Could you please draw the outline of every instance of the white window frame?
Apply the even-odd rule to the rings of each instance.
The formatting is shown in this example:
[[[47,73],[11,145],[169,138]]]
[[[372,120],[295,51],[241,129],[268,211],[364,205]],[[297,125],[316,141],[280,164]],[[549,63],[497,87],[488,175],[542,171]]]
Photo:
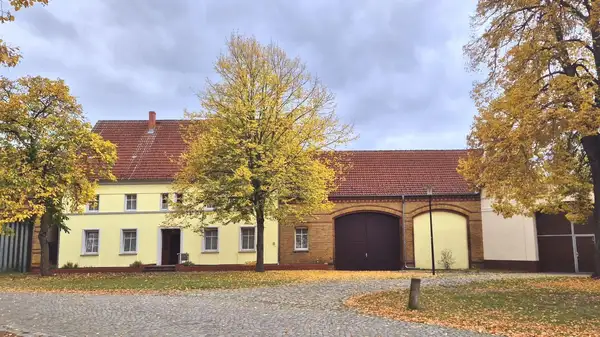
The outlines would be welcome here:
[[[206,246],[206,238],[203,234],[202,239],[202,252],[205,253],[217,253],[219,252],[220,242],[220,231],[219,227],[206,227],[205,230],[216,230],[217,232],[217,246],[216,250],[214,249],[207,249]]]
[[[185,196],[184,195],[183,193],[175,193],[174,197],[175,203],[180,204],[182,204]],[[179,200],[181,199],[181,201]],[[181,198],[180,197],[181,195]]]
[[[302,227],[295,227],[294,234],[294,251],[308,251],[309,249],[309,231],[308,227],[304,227],[306,226]],[[306,232],[306,247],[299,247],[297,246],[297,242],[298,230],[305,230]]]
[[[256,226],[240,226],[239,235],[239,251],[242,252],[254,252],[256,251],[257,233]],[[243,230],[245,229],[253,229],[254,231],[254,248],[252,249],[244,249],[243,246]]]
[[[170,193],[162,193],[160,194],[159,205],[159,209],[162,211],[168,211],[169,209]],[[167,208],[163,207],[163,196],[166,195],[167,197],[167,203],[166,207]]]
[[[138,203],[136,202],[138,201],[137,194],[129,194],[129,193],[124,195],[124,208],[125,212],[136,212],[137,210]],[[135,209],[128,209],[127,206],[127,197],[129,196],[135,196],[135,205],[136,205]]]
[[[84,255],[95,256],[99,255],[101,241],[100,240],[100,229],[88,228],[90,229],[83,229],[82,232],[82,238],[81,255]],[[86,249],[86,233],[89,232],[97,232],[98,234],[98,252],[87,252]]]
[[[120,230],[120,254],[123,255],[135,255],[138,253],[139,241],[139,232],[137,228],[124,228]],[[136,244],[135,251],[126,251],[124,250],[125,246],[124,236],[124,232],[135,232],[136,240]]]
[[[85,208],[86,212],[95,213],[99,212],[100,200],[100,195],[98,194],[95,195],[95,201],[93,202],[96,202],[97,209],[90,209],[90,203],[87,203],[85,206]]]

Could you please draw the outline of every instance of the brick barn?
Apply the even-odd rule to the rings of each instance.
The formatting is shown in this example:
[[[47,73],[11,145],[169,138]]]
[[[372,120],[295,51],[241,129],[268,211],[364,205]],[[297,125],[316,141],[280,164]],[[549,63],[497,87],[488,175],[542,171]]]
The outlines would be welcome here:
[[[465,150],[411,150],[407,151],[350,151],[346,153],[351,166],[346,172],[338,190],[329,197],[336,205],[330,213],[318,214],[307,223],[287,226],[279,225],[279,264],[292,264],[327,263],[340,270],[395,270],[412,267],[431,269],[431,259],[429,197],[426,192],[428,186],[432,187],[432,214],[436,268],[442,268],[441,254],[451,252],[452,269],[463,269],[482,266],[484,262],[480,194],[469,188],[466,182],[456,171],[459,158],[467,154]]]

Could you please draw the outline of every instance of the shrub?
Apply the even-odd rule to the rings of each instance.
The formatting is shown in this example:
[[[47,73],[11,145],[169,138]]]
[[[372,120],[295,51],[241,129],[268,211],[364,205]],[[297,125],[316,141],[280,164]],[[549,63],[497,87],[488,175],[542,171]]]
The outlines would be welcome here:
[[[448,270],[451,269],[455,262],[455,260],[453,257],[452,252],[448,249],[444,249],[441,253],[441,257],[439,261],[437,262],[443,265],[444,269]]]
[[[77,263],[67,262],[60,268],[65,269],[73,269],[78,268],[78,264]]]
[[[133,262],[129,265],[129,267],[134,268],[139,268],[143,266],[143,263],[141,261],[137,261],[137,260]]]
[[[192,262],[188,260],[188,261],[183,262],[182,265],[185,266],[192,266],[196,265]]]
[[[249,261],[245,263],[245,265],[252,266],[256,266],[256,261]]]

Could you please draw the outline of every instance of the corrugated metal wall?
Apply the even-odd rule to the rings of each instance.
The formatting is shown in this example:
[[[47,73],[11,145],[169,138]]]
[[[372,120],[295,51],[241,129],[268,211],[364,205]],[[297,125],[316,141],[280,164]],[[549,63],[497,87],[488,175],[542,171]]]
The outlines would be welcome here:
[[[29,267],[31,250],[32,235],[31,224],[27,223],[14,223],[7,226],[12,229],[13,233],[12,235],[0,235],[0,272],[12,271],[27,272]]]

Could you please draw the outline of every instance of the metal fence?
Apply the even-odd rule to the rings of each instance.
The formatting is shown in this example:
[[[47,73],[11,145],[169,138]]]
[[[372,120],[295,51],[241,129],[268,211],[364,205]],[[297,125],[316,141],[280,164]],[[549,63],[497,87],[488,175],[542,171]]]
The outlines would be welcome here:
[[[0,272],[14,271],[23,272],[27,272],[29,267],[31,256],[32,230],[31,224],[27,223],[14,223],[7,226],[14,232],[9,235],[0,235]]]

